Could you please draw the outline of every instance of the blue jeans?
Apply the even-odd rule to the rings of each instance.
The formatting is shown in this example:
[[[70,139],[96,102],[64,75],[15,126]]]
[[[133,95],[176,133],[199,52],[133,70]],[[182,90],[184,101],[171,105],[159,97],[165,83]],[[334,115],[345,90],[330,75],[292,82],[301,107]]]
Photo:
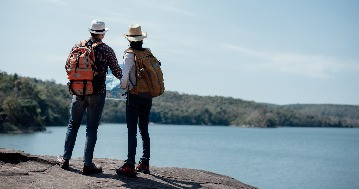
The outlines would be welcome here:
[[[137,143],[137,125],[138,123],[141,136],[143,143],[143,154],[142,159],[149,160],[150,158],[150,139],[148,131],[149,117],[152,104],[152,99],[145,98],[135,95],[129,93],[127,98],[126,105],[126,117],[128,132],[128,157],[127,161],[134,164],[135,163],[135,159]]]
[[[76,140],[77,134],[85,111],[87,108],[87,116],[86,137],[86,141],[84,153],[84,165],[88,166],[92,165],[93,154],[95,146],[97,139],[97,132],[103,109],[105,101],[105,94],[93,94],[95,95],[85,96],[83,99],[79,96],[73,95],[71,107],[71,115],[67,129],[64,150],[64,154],[63,159],[71,159],[72,153]]]

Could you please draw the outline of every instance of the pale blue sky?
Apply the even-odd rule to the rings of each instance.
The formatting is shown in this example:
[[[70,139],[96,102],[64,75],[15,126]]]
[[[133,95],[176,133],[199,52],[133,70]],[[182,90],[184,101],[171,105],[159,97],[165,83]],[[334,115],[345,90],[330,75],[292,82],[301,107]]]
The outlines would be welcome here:
[[[110,29],[103,40],[114,49],[118,58],[122,62],[123,51],[127,48],[128,43],[122,36],[127,30],[129,24],[139,23],[148,35],[144,42],[161,61],[163,65],[166,89],[183,93],[214,96],[218,95],[277,104],[312,103],[359,104],[359,1],[339,0],[334,1],[328,0],[246,0],[151,0],[137,1],[103,0],[99,1],[45,0],[1,0],[0,5],[0,23],[1,27],[0,44],[0,70],[25,76],[34,77],[45,80],[53,80],[64,85],[67,81],[64,66],[70,48],[78,41],[89,37],[88,28],[93,19],[102,19]]]

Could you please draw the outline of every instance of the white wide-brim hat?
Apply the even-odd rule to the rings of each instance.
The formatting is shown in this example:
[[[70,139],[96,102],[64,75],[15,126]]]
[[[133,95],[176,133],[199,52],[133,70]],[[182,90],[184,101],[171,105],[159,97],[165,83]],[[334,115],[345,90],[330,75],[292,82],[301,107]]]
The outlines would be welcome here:
[[[142,32],[141,27],[139,24],[135,24],[133,25],[129,25],[129,29],[127,34],[124,34],[122,35],[130,41],[141,41],[145,38],[147,37],[147,33],[146,32]]]
[[[93,20],[91,23],[89,30],[90,33],[97,34],[103,34],[107,32],[109,28],[105,28],[105,22],[104,22],[100,20]]]

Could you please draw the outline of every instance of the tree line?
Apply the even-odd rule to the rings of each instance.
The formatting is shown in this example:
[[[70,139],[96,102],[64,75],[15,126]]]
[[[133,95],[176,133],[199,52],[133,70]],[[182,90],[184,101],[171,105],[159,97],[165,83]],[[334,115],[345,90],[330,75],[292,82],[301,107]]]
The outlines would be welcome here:
[[[278,127],[282,126],[297,127],[359,127],[359,106],[349,105],[340,105],[326,104],[318,105],[312,104],[278,105],[258,103],[251,101],[246,101],[229,97],[213,96],[203,96],[183,94],[176,92],[166,91],[161,97],[154,98],[152,110],[150,116],[150,121],[154,123],[188,125],[206,125],[210,126],[219,125],[229,126],[230,125],[252,127]],[[5,72],[0,72],[0,132],[13,132],[20,131],[24,132],[41,131],[46,130],[45,126],[62,126],[67,125],[69,117],[69,111],[71,100],[71,96],[68,92],[66,85],[58,84],[53,81],[44,81],[33,78],[21,77],[16,74],[12,75]],[[101,122],[106,123],[125,123],[125,101],[106,100],[104,111],[102,117]],[[86,123],[86,116],[82,122]]]

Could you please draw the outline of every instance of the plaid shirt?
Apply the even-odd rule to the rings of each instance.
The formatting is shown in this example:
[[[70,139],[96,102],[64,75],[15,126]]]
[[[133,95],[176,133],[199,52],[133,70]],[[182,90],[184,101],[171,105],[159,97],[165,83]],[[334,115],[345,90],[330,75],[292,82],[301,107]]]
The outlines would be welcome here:
[[[94,48],[95,59],[95,63],[97,67],[98,74],[94,77],[92,81],[94,89],[94,94],[99,93],[101,94],[106,93],[106,85],[105,83],[106,79],[106,74],[109,67],[112,72],[112,73],[116,78],[121,79],[122,75],[122,71],[118,63],[115,53],[111,47],[104,43],[102,43]],[[90,39],[93,43],[100,42],[101,40],[90,38]],[[80,45],[80,43],[77,43],[72,49],[72,51],[75,47]]]

